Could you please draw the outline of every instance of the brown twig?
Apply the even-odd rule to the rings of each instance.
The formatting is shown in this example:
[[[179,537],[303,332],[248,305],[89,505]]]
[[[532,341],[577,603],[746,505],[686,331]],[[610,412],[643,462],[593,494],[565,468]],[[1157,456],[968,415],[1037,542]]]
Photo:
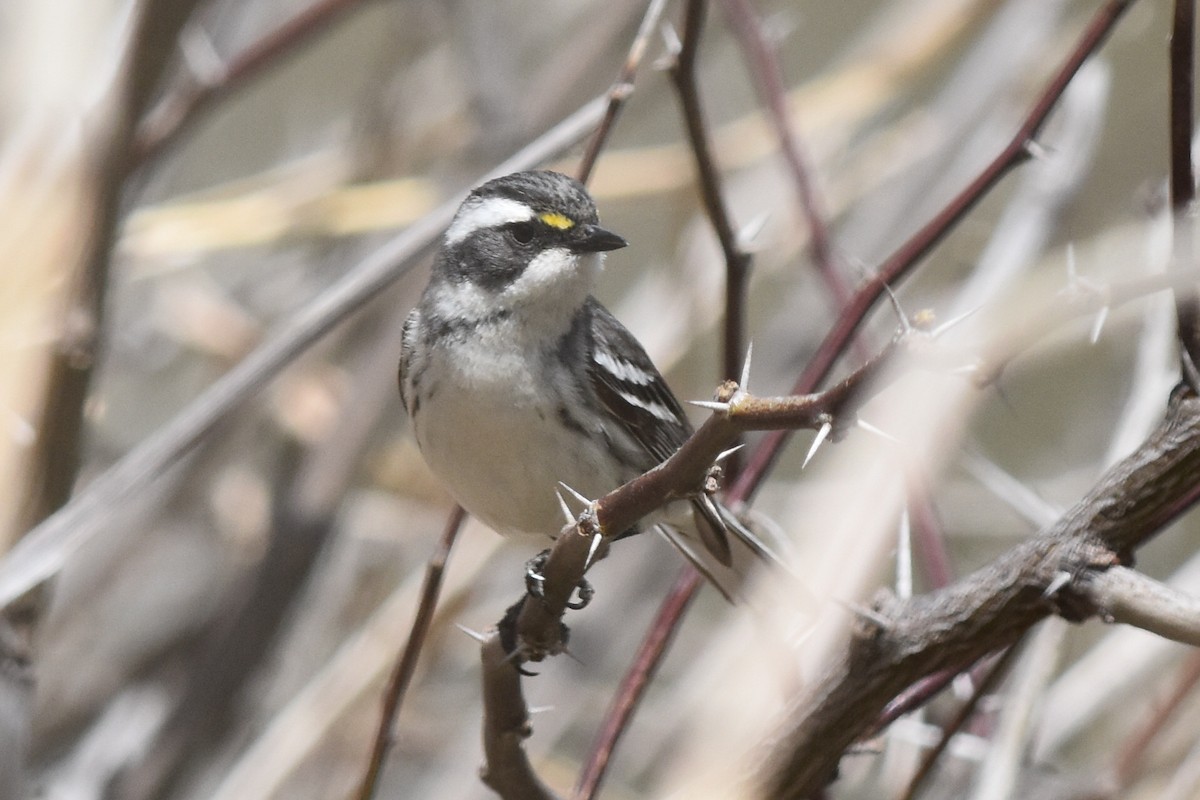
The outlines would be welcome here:
[[[27,534],[0,562],[0,606],[57,573],[73,551],[106,527],[134,493],[154,482],[229,414],[304,350],[408,270],[446,228],[461,199],[455,198],[433,211],[369,255],[345,273],[339,281],[280,325],[277,331],[184,408],[162,428],[137,445],[70,500],[68,504]],[[593,99],[497,168],[489,178],[545,163],[594,129],[603,113],[604,97]]]
[[[824,381],[871,308],[888,287],[901,279],[1013,168],[1028,158],[1028,150],[1069,82],[1081,65],[1105,40],[1118,20],[1133,0],[1110,0],[1096,13],[1063,65],[1050,80],[1010,142],[981,173],[934,217],[881,264],[875,275],[857,289],[792,389],[797,395],[811,392]],[[751,455],[732,492],[740,497],[750,497],[773,463],[789,435],[781,431],[766,437]]]
[[[809,159],[799,138],[792,129],[787,107],[786,91],[777,57],[763,30],[754,8],[747,0],[722,0],[722,5],[752,69],[760,99],[765,107],[796,190],[800,208],[808,226],[813,259],[839,309],[849,300],[851,292],[839,270],[824,205],[811,177],[812,170]]]
[[[1170,193],[1174,232],[1173,260],[1177,268],[1191,266],[1194,262],[1195,232],[1194,212],[1195,192],[1195,177],[1192,159],[1192,145],[1194,128],[1195,0],[1176,0],[1170,44]],[[1200,391],[1200,294],[1195,286],[1176,290],[1176,311],[1183,377],[1195,391]]]
[[[1181,592],[1132,569],[1121,567],[1115,567],[1080,582],[1079,590],[1108,620],[1135,626],[1155,633],[1165,638],[1200,647],[1200,598]]]
[[[703,482],[713,462],[742,432],[803,427],[816,429],[830,423],[837,432],[848,426],[857,410],[878,387],[875,379],[883,373],[898,347],[909,345],[913,339],[901,338],[838,384],[819,394],[764,398],[744,393],[732,382],[725,383],[718,394],[720,404],[702,426],[671,457],[653,469],[594,501],[574,526],[567,526],[557,539],[544,568],[544,596],[540,602],[525,603],[515,624],[522,658],[537,661],[563,650],[561,622],[567,603],[592,560],[589,556],[595,537],[627,530],[647,515],[672,500],[691,496]]]
[[[528,708],[523,695],[521,678],[522,672],[501,632],[495,632],[485,638],[481,649],[484,712],[483,739],[485,763],[480,772],[481,780],[506,800],[556,800],[556,795],[541,782],[529,761],[523,746],[524,741],[531,733]]]
[[[573,800],[590,800],[596,796],[615,747],[654,676],[678,627],[680,621],[703,582],[699,573],[689,565],[685,565],[668,595],[664,600],[638,649],[635,659],[624,676],[597,734],[573,794]]]
[[[686,129],[697,172],[704,207],[718,239],[726,265],[725,316],[722,377],[732,379],[738,375],[745,348],[743,336],[745,330],[744,313],[746,286],[751,259],[738,243],[736,230],[720,189],[720,180],[699,94],[696,75],[696,60],[704,23],[706,0],[687,0],[682,40],[670,67],[669,72],[680,100]]]
[[[1200,399],[1178,390],[1173,396],[1167,418],[1139,450],[1110,470],[1097,485],[1050,529],[1010,550],[991,564],[945,589],[904,602],[881,597],[874,612],[889,623],[885,626],[863,626],[852,634],[843,652],[795,706],[798,714],[779,737],[765,786],[770,797],[798,800],[821,788],[834,776],[838,761],[863,728],[863,719],[873,719],[906,686],[934,671],[959,666],[1015,641],[1028,628],[1053,612],[1075,620],[1096,613],[1079,586],[1080,579],[1130,560],[1136,549],[1200,498],[1200,487],[1194,479],[1200,469]]]
[[[89,115],[87,160],[80,168],[88,175],[86,204],[93,212],[78,234],[83,239],[78,262],[65,269],[65,282],[71,287],[65,293],[61,328],[47,366],[36,437],[26,468],[26,487],[16,525],[22,532],[42,522],[70,499],[80,463],[85,404],[101,347],[111,259],[119,221],[134,124],[168,61],[168,50],[163,41],[173,41],[200,0],[173,0],[140,5],[133,13],[128,49],[120,55],[120,67],[105,90],[104,103]]]
[[[588,182],[600,153],[605,145],[625,102],[632,93],[637,70],[645,54],[649,40],[658,24],[668,0],[650,0],[645,13],[616,80],[608,92],[608,102],[603,119],[590,140],[578,168],[577,177],[583,184]]]
[[[416,614],[401,656],[391,675],[383,698],[382,711],[369,762],[356,796],[357,800],[370,800],[374,795],[386,755],[392,741],[392,731],[405,695],[413,677],[422,647],[434,615],[446,564],[455,540],[466,518],[466,513],[461,506],[456,506],[448,517],[441,538],[429,560]]]
[[[1188,695],[1192,693],[1200,682],[1200,654],[1193,654],[1185,662],[1174,687],[1168,696],[1159,701],[1150,717],[1121,748],[1113,773],[1117,792],[1123,791],[1129,787],[1149,748]]]
[[[279,64],[324,33],[345,13],[363,4],[363,0],[319,0],[246,48],[227,63],[215,75],[195,76],[185,85],[168,94],[139,123],[128,168],[136,169],[165,150],[204,112],[226,97],[244,88],[268,69]]]
[[[708,135],[700,107],[695,71],[695,61],[703,19],[702,3],[692,3],[688,9],[684,42],[673,66],[672,73],[683,108],[711,222],[717,231],[726,257],[727,273],[722,363],[726,376],[731,378],[737,369],[744,335],[746,274],[750,258],[738,249],[728,214],[723,203],[718,170],[712,161]],[[573,795],[576,800],[590,800],[598,791],[617,743],[627,727],[687,610],[703,583],[700,573],[691,564],[685,564],[639,645],[634,661],[626,672],[598,731]],[[737,460],[728,460],[724,468],[736,475]]]
[[[1008,648],[988,665],[982,678],[976,684],[969,699],[960,707],[954,716],[943,728],[938,743],[924,756],[900,800],[914,800],[920,787],[931,773],[952,739],[974,714],[979,703],[998,683],[1005,674],[1019,648],[1014,646]]]

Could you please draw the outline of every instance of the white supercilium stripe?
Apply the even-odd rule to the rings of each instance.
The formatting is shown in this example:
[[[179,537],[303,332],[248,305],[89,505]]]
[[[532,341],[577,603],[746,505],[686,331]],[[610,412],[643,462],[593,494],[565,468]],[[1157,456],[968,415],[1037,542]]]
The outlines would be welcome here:
[[[469,201],[459,210],[445,235],[445,242],[449,245],[454,245],[462,241],[477,230],[496,227],[510,223],[528,220],[534,217],[534,211],[525,204],[515,200],[499,197],[490,197]]]
[[[619,360],[607,351],[598,349],[594,353],[593,357],[596,364],[607,371],[619,380],[638,385],[649,385],[657,379],[654,375],[624,360]]]

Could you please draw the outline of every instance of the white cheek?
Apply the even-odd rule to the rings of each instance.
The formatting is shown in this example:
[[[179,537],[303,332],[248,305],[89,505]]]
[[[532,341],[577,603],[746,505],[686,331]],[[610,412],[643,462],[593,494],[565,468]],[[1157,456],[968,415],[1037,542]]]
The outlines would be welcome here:
[[[533,259],[517,280],[504,290],[504,295],[511,300],[518,302],[524,299],[534,299],[557,303],[574,303],[590,292],[595,276],[601,266],[601,259],[597,254],[579,255],[571,252],[565,248],[552,248],[541,253]]]

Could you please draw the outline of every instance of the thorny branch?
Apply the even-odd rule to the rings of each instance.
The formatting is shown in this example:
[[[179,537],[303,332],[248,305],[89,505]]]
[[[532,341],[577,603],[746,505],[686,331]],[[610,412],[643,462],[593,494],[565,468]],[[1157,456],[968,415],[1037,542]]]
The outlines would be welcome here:
[[[812,392],[825,380],[875,303],[885,291],[903,277],[1011,170],[1029,157],[1029,149],[1067,85],[1086,59],[1099,48],[1133,0],[1110,0],[1095,15],[1063,65],[1050,80],[1010,142],[981,173],[933,218],[881,264],[875,275],[860,287],[843,310],[792,389],[797,394]],[[771,467],[788,437],[786,430],[767,436],[751,457],[730,492],[740,498],[749,498]]]
[[[724,428],[732,419],[727,413],[713,415],[677,454],[664,464],[594,503],[575,529],[563,530],[546,566],[546,603],[525,603],[516,624],[521,657],[536,660],[562,650],[564,629],[560,623],[566,604],[587,567],[593,537],[605,530],[621,530],[679,492],[679,487],[696,487],[712,460],[737,433]],[[823,380],[882,290],[909,270],[1012,168],[1027,158],[1031,144],[1075,71],[1104,39],[1130,1],[1113,0],[1098,13],[1064,65],[1049,84],[1005,150],[936,217],[884,262],[876,277],[859,289],[796,386],[797,396],[810,391]],[[672,69],[682,103],[708,209],[732,274],[742,264],[730,220],[722,202],[693,80],[684,79],[694,70],[698,34],[703,17],[703,2],[690,2],[686,11],[684,40]],[[763,477],[787,434],[781,433],[763,442],[755,460],[756,468],[747,470],[731,493],[733,498],[744,499]],[[772,415],[779,414],[777,431],[786,432],[795,427],[818,427],[838,415],[811,416],[799,420],[791,414],[805,412],[777,399],[755,409],[763,412],[762,424]],[[725,400],[738,396],[735,386],[725,385]],[[742,412],[747,395],[729,406]],[[899,684],[884,702],[905,687]]]
[[[277,65],[323,33],[347,12],[364,4],[363,0],[319,0],[248,47],[212,74],[188,76],[186,84],[169,93],[148,113],[138,126],[129,163],[130,170],[141,166],[165,150],[204,112],[229,95],[243,88],[269,68]]]
[[[727,376],[733,375],[745,339],[745,288],[750,256],[737,249],[737,239],[723,201],[719,171],[713,162],[703,115],[700,108],[695,64],[704,9],[689,6],[685,41],[673,64],[672,75],[687,122],[695,160],[700,174],[710,219],[725,250],[727,267],[726,302],[721,367]],[[590,800],[598,792],[615,748],[652,680],[683,617],[703,583],[703,578],[691,564],[685,564],[639,645],[635,658],[623,677],[598,731],[573,794],[574,800]],[[739,464],[735,455],[724,464],[728,474],[735,475]]]
[[[666,0],[651,0],[616,80],[608,92],[608,104],[601,123],[589,141],[577,171],[577,176],[581,183],[588,183],[596,162],[626,101],[633,91],[637,70],[645,54],[650,38],[658,24],[666,5]]]
[[[849,300],[850,290],[839,271],[832,236],[823,203],[813,180],[809,159],[799,139],[792,130],[788,114],[786,92],[779,63],[749,0],[721,0],[733,30],[746,52],[759,88],[760,95],[779,143],[780,151],[792,179],[809,231],[813,260],[839,308]]]
[[[409,269],[445,229],[460,201],[456,197],[426,216],[350,268],[338,282],[282,324],[276,332],[184,408],[167,425],[145,439],[74,496],[69,503],[30,532],[0,562],[0,607],[58,572],[71,553],[110,524],[117,510],[138,490],[150,484],[200,442],[216,425],[288,364],[291,360]],[[489,177],[529,168],[545,162],[593,131],[603,113],[604,97],[589,102],[501,165]]]
[[[887,626],[861,626],[851,633],[844,652],[793,706],[796,715],[788,722],[767,765],[766,791],[770,797],[798,800],[809,797],[834,777],[839,759],[863,729],[863,721],[876,718],[888,702],[908,685],[934,671],[964,665],[1015,641],[1026,629],[1052,613],[1077,621],[1098,613],[1079,583],[1092,574],[1132,562],[1134,551],[1200,498],[1200,398],[1177,389],[1164,422],[1138,451],[1111,469],[1093,489],[1048,530],[1014,548],[989,565],[943,590],[902,602],[883,596],[874,605],[875,614],[890,622]]]
[[[843,381],[820,395],[778,398],[755,398],[728,381],[719,392],[719,408],[679,451],[656,468],[592,503],[575,526],[567,526],[557,539],[544,566],[543,598],[531,602],[527,596],[511,609],[497,632],[485,640],[483,657],[485,721],[486,783],[506,798],[540,797],[541,788],[522,747],[513,745],[529,735],[528,713],[520,699],[520,664],[564,652],[567,632],[561,621],[573,592],[593,560],[595,537],[606,537],[605,532],[623,530],[670,499],[692,493],[700,486],[711,464],[742,432],[785,425],[817,427],[832,421],[842,428],[869,394],[867,388],[905,339],[900,339]],[[642,650],[647,662],[643,676],[630,684],[628,702],[635,702],[640,683],[647,679],[680,614],[698,586],[698,577],[678,582],[669,605],[654,626],[663,644]],[[581,791],[593,791],[602,775],[602,763],[596,762],[599,773],[581,778]],[[499,764],[493,758],[510,759]]]
[[[737,375],[744,350],[744,314],[746,287],[751,259],[739,244],[736,229],[720,189],[720,179],[701,103],[696,74],[696,60],[705,17],[706,0],[687,0],[682,39],[669,70],[681,104],[686,130],[694,157],[704,206],[718,239],[726,265],[723,377],[729,379]]]

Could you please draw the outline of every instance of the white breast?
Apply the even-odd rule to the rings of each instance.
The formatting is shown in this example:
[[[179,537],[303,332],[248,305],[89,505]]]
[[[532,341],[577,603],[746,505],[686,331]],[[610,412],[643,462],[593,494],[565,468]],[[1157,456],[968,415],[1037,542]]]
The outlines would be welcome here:
[[[527,351],[519,350],[503,324],[472,340],[451,343],[432,352],[421,379],[427,393],[414,424],[417,441],[428,464],[467,511],[504,535],[531,534],[546,537],[557,534],[565,523],[555,493],[560,480],[589,497],[597,497],[619,485],[625,477],[609,455],[602,436],[583,436],[562,425],[559,415],[570,394],[572,384],[557,366],[551,351],[530,359]],[[573,414],[578,421],[584,422],[583,414]]]

